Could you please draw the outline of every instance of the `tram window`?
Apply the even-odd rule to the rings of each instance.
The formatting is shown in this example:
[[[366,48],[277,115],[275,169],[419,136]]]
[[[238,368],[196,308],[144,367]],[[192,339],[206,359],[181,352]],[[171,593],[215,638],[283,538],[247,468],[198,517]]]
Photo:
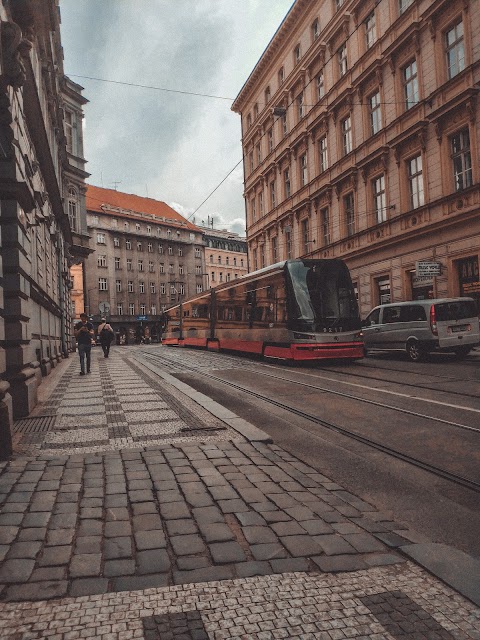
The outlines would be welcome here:
[[[235,320],[241,322],[242,320],[242,307],[235,306],[237,307],[234,308],[235,316]]]

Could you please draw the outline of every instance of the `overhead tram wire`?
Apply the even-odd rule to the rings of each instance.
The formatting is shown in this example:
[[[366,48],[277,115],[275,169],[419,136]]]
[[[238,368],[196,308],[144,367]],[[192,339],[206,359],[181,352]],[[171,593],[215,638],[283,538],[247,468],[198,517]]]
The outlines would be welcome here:
[[[68,74],[69,76],[78,78],[127,86],[130,86],[186,95],[190,95],[226,100],[233,102],[235,99],[229,97],[178,90],[169,89],[150,85],[145,85],[128,82],[111,80],[75,74]],[[210,198],[244,160],[244,155],[239,161],[210,193],[199,206],[195,208],[194,212],[186,219],[189,220]],[[345,39],[345,44],[359,30],[364,22],[360,22]],[[303,105],[306,107],[315,107],[324,100],[328,109],[328,100],[322,98],[314,105]],[[334,59],[335,54],[331,54],[324,62],[323,67],[324,69],[328,63]],[[393,101],[391,102],[381,102],[381,104],[404,104],[404,101]],[[353,102],[350,104],[362,106],[368,105],[368,102]],[[295,98],[289,102],[285,108],[287,111],[295,102]],[[304,90],[314,81],[314,77],[304,86]],[[259,138],[260,142],[267,134],[266,130]],[[280,118],[280,116],[274,120],[274,125]],[[382,0],[378,0],[379,5]]]

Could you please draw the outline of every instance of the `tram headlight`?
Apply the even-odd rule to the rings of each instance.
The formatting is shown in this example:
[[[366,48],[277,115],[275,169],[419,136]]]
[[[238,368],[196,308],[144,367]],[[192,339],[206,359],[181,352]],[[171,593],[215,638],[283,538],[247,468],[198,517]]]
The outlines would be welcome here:
[[[293,335],[294,339],[299,340],[313,340],[315,337],[313,335],[307,334],[298,333],[294,333]]]

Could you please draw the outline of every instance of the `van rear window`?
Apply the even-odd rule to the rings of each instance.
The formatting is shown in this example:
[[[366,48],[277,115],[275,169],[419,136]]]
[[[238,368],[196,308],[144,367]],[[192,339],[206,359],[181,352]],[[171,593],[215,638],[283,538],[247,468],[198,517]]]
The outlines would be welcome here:
[[[453,302],[435,304],[436,321],[447,321],[460,320],[474,317],[477,315],[476,308],[474,301],[457,301]]]

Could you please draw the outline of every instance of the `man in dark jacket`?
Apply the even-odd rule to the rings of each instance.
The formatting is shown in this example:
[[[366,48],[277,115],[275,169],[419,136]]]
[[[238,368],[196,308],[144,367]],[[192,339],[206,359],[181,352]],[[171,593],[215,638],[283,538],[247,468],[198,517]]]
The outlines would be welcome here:
[[[91,367],[91,343],[94,336],[94,328],[92,323],[88,322],[88,318],[87,314],[83,313],[80,316],[80,322],[75,327],[75,338],[77,339],[81,370],[79,375],[85,375],[85,359],[86,357],[87,373],[90,373]]]
[[[105,358],[108,358],[109,354],[110,348],[111,343],[114,337],[114,333],[112,328],[110,324],[106,322],[106,318],[102,318],[101,323],[98,327],[97,332],[98,337],[99,335],[100,342]]]

